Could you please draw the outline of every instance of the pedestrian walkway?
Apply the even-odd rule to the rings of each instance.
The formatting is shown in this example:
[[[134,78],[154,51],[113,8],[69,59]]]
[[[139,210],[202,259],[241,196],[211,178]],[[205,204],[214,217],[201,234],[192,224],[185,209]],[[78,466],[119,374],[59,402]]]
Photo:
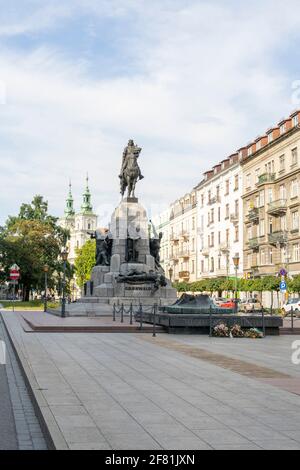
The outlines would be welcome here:
[[[4,340],[6,345],[6,366],[0,366],[0,394],[1,398],[0,403],[0,449],[7,450],[42,450],[47,448],[46,444],[39,422],[37,418],[22,375],[21,371],[7,335],[0,314],[0,339]]]
[[[291,363],[291,346],[289,337],[270,337],[262,340],[209,338],[201,336],[173,336],[162,333],[155,338],[148,334],[54,333],[25,333],[19,321],[19,314],[4,313],[3,317],[15,344],[29,373],[31,384],[56,447],[62,449],[290,449],[300,449],[300,395],[286,390],[275,382],[271,384],[267,380],[287,380],[300,377],[299,368]],[[223,362],[211,354],[204,355],[203,350],[228,358]],[[181,350],[178,344],[186,345],[188,353]],[[234,371],[230,367],[230,358],[240,362],[232,361]],[[253,377],[244,371],[254,371]]]

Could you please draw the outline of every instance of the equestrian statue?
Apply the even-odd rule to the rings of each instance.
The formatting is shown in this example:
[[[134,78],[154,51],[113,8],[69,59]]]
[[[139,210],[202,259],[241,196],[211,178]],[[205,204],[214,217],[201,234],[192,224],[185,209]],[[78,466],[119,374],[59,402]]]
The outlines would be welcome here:
[[[128,143],[123,152],[122,168],[119,176],[120,180],[120,186],[122,198],[124,195],[127,188],[127,198],[135,198],[135,188],[137,182],[145,177],[141,173],[141,171],[137,161],[140,153],[142,149],[136,145],[135,145],[133,140],[131,139]]]

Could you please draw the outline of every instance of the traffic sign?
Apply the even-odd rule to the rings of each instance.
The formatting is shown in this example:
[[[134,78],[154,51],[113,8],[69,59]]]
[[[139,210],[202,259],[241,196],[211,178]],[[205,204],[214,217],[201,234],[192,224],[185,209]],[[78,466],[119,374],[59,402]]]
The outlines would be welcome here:
[[[286,276],[288,274],[287,271],[283,268],[281,268],[281,271],[280,269],[279,273],[281,276]]]
[[[287,290],[287,286],[285,281],[281,281],[280,284],[280,288],[281,292],[285,292]]]
[[[10,269],[10,279],[13,280],[18,280],[20,277],[20,269],[17,264],[13,264]]]

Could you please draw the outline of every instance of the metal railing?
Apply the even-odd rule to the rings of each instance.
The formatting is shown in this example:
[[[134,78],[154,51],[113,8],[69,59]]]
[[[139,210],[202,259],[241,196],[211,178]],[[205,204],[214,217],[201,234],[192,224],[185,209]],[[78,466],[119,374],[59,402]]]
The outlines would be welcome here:
[[[156,338],[156,316],[160,305],[156,304],[148,306],[144,306],[141,304],[135,306],[131,303],[128,308],[122,303],[121,305],[113,304],[113,321],[116,321],[118,316],[120,318],[120,322],[124,324],[124,316],[129,316],[129,324],[133,326],[133,318],[137,322],[139,322],[139,330],[141,331],[143,330],[144,316],[145,313],[149,313],[153,315],[153,323],[152,336]]]

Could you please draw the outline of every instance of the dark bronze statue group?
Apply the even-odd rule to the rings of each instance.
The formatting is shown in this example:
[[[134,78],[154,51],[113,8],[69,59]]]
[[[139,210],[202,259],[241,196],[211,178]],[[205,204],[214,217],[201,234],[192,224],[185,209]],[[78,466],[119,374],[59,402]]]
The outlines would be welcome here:
[[[153,257],[155,261],[155,271],[153,270],[148,273],[140,272],[133,269],[124,275],[120,275],[117,281],[134,284],[143,283],[152,283],[154,292],[161,286],[166,286],[167,284],[163,269],[160,263],[160,251],[163,234],[156,231],[154,224],[150,220],[149,233],[149,242],[150,253]],[[123,197],[127,188],[127,198],[135,198],[135,189],[137,181],[144,178],[138,165],[137,160],[142,149],[134,144],[134,140],[129,140],[128,144],[123,151],[123,155],[121,171],[119,176],[121,192]],[[96,266],[110,266],[111,256],[112,256],[113,238],[112,234],[108,231],[102,233],[98,230],[91,234],[91,238],[96,239]],[[125,259],[127,263],[139,263],[139,251],[138,249],[140,237],[138,228],[134,237],[127,233]],[[153,231],[153,236],[150,235]]]

